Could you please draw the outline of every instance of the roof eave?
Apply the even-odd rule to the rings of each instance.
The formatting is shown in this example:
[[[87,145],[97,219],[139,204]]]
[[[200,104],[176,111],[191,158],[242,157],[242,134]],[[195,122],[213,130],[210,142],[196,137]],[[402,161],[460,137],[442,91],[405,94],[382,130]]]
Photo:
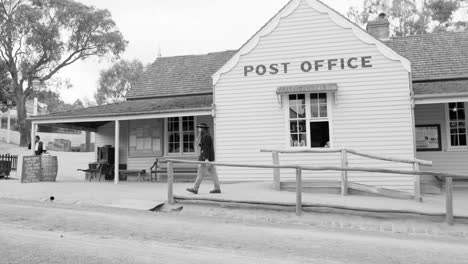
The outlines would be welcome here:
[[[82,121],[84,119],[89,119],[91,122],[95,119],[105,119],[109,121],[124,119],[140,115],[143,116],[147,115],[148,116],[160,114],[184,113],[191,112],[207,112],[211,113],[214,107],[204,107],[200,108],[192,108],[168,110],[155,111],[147,112],[149,111],[140,112],[124,113],[126,114],[119,113],[115,113],[95,114],[91,116],[90,115],[72,116],[55,116],[51,117],[45,116],[31,116],[27,118],[27,120],[34,121],[51,121],[62,120],[66,119],[67,121],[72,122],[78,120]]]

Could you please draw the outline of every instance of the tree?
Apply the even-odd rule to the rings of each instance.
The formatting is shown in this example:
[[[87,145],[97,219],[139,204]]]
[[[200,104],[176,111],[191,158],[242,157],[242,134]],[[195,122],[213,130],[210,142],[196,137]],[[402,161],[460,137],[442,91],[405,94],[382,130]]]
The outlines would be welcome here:
[[[466,30],[467,26],[466,22],[460,21],[454,21],[453,17],[454,13],[458,10],[463,2],[468,2],[467,0],[421,0],[417,1],[413,0],[364,0],[362,10],[355,7],[351,7],[348,12],[347,16],[356,23],[364,25],[369,21],[370,17],[374,17],[381,13],[386,13],[389,17],[390,22],[392,26],[393,35],[398,36],[402,36],[431,33],[433,32],[456,31],[461,31]]]
[[[9,76],[9,74],[4,62],[0,60],[0,112],[5,112],[7,111],[14,106],[11,102],[10,98],[13,96],[11,79]]]
[[[42,83],[48,80],[63,68],[79,60],[83,60],[92,57],[102,57],[110,54],[117,57],[124,51],[127,44],[120,31],[118,31],[109,11],[97,9],[71,0],[1,0],[0,5],[0,58],[4,61],[12,82],[13,100],[16,104],[20,129],[20,145],[25,147],[30,140],[30,128],[27,124],[25,102],[38,88],[33,85],[33,80],[37,79]]]
[[[140,79],[146,68],[141,61],[135,60],[131,61],[121,60],[106,70],[101,71],[99,81],[99,86],[95,96],[96,101],[98,105],[123,101],[128,91]]]

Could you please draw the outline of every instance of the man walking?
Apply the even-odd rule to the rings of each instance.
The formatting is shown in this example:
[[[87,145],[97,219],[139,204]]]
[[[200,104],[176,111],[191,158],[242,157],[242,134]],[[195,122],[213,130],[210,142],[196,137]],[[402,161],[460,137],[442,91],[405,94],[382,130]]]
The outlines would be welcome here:
[[[211,162],[215,160],[215,156],[212,138],[208,130],[209,126],[205,123],[201,123],[197,125],[198,130],[198,134],[197,143],[200,148],[199,157],[198,161],[209,161]],[[187,188],[187,191],[197,194],[199,188],[204,176],[208,173],[213,177],[214,183],[214,189],[209,192],[212,193],[221,193],[219,181],[215,166],[208,164],[200,164],[198,167],[197,177],[193,188]]]

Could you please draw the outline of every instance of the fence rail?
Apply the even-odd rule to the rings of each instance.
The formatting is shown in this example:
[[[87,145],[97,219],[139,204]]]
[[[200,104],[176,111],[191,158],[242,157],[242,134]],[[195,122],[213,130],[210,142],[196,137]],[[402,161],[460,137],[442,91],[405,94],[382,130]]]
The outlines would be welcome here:
[[[429,161],[417,159],[404,159],[384,156],[367,153],[351,149],[343,148],[339,149],[335,148],[327,148],[323,149],[261,149],[260,152],[272,152],[273,164],[279,165],[279,153],[291,153],[289,154],[298,153],[341,153],[341,167],[345,168],[349,166],[348,157],[348,153],[373,159],[395,162],[413,164],[413,171],[419,171],[419,166],[422,165],[432,166],[432,161]],[[422,200],[420,184],[420,176],[423,174],[414,174],[414,198],[418,201]],[[341,177],[341,195],[347,195],[348,191],[348,170],[342,170]],[[273,173],[274,185],[275,189],[280,190],[280,168],[274,168]]]
[[[279,169],[296,169],[296,215],[302,215],[302,170],[309,170],[313,171],[322,170],[351,171],[358,171],[384,173],[407,174],[426,176],[438,176],[445,177],[446,181],[446,222],[453,225],[453,187],[452,180],[453,178],[462,179],[468,179],[468,175],[463,174],[445,173],[435,172],[403,170],[381,169],[362,167],[351,167],[329,166],[312,166],[290,165],[280,165],[250,164],[223,163],[219,162],[211,162],[187,160],[175,159],[166,159],[168,174],[168,204],[174,204],[173,185],[173,163],[200,164],[207,164],[217,166],[239,167]]]

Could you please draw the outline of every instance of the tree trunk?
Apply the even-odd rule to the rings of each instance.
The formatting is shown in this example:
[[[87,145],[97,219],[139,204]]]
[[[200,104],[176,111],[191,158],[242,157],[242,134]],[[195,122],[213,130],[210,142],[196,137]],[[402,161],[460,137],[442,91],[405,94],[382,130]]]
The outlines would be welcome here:
[[[26,117],[27,119],[26,102],[26,97],[21,87],[20,87],[16,89],[16,106],[18,122],[20,135],[20,146],[24,147],[26,146],[31,142],[30,137],[31,133],[30,122],[27,122]]]

